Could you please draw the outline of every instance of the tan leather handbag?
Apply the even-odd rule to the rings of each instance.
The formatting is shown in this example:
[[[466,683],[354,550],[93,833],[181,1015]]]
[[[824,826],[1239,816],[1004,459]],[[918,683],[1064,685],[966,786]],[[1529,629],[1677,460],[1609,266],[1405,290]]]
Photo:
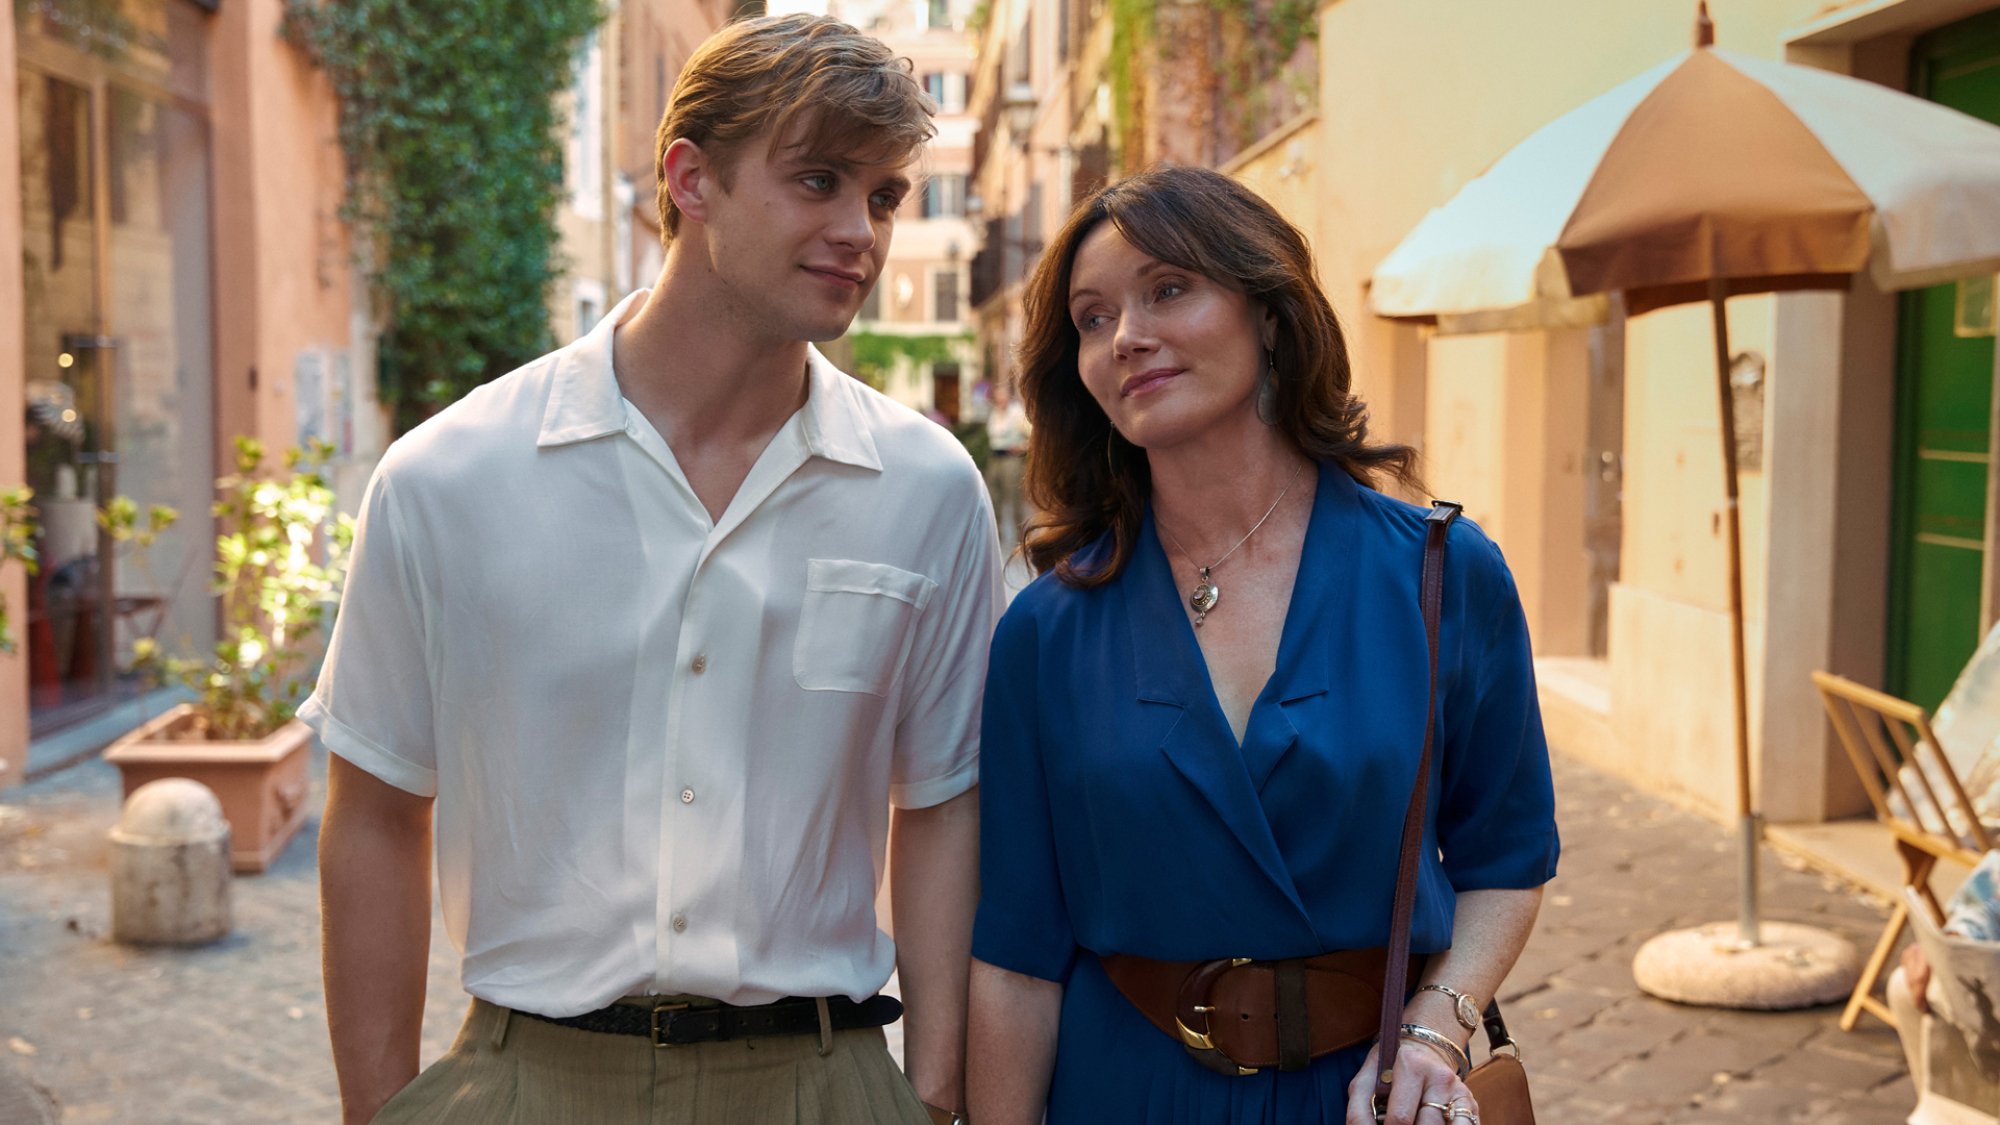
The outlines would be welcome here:
[[[1428,786],[1436,727],[1439,624],[1443,592],[1445,542],[1449,527],[1461,511],[1461,505],[1437,500],[1426,519],[1426,535],[1420,595],[1429,653],[1429,698],[1423,748],[1406,818],[1401,843],[1379,1033],[1379,1061],[1373,1104],[1376,1120],[1385,1118],[1390,1082],[1401,1040],[1399,1031],[1406,986],[1418,860],[1428,803]],[[1471,1070],[1465,1081],[1477,1103],[1477,1125],[1533,1125],[1534,1115],[1526,1076],[1516,1043],[1509,1036],[1496,999],[1486,1006],[1484,1021],[1491,1057]]]

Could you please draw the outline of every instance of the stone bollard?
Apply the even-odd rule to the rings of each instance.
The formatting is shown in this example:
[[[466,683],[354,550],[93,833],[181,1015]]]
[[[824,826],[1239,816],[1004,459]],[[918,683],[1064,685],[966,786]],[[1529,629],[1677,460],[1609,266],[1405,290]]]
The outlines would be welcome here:
[[[231,927],[230,893],[232,878],[228,825],[215,794],[198,782],[183,778],[168,778],[147,783],[130,794],[117,826],[110,831],[113,938],[128,943],[204,944],[226,935]]]

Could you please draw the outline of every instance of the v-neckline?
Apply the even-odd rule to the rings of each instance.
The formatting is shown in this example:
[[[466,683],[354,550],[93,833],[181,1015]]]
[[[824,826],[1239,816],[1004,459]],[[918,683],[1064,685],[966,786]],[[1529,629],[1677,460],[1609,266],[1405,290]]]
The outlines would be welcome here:
[[[1236,733],[1221,702],[1212,672],[1191,620],[1181,608],[1183,602],[1149,499],[1143,516],[1138,549],[1148,554],[1146,561],[1173,600],[1176,644],[1191,679],[1199,682],[1210,718],[1218,723],[1241,760],[1256,733],[1260,716],[1275,700],[1274,687],[1287,676],[1288,664],[1296,662],[1306,622],[1323,590],[1307,590],[1314,567],[1309,565],[1322,553],[1321,537],[1332,498],[1329,494],[1329,466],[1320,463],[1313,501],[1301,546],[1272,669],[1250,703],[1240,738]],[[1140,605],[1152,605],[1157,601],[1150,590],[1141,591]],[[1193,706],[1194,700],[1182,699],[1183,706]]]

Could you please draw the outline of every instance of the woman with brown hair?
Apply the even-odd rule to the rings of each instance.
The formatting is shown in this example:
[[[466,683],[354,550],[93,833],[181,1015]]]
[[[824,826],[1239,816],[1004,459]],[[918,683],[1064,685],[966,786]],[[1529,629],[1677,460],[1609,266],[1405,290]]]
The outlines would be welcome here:
[[[1126,179],[1085,200],[1049,248],[1028,287],[1019,380],[1035,430],[1025,480],[1037,510],[1024,550],[1040,576],[1015,602],[996,632],[986,694],[982,759],[982,899],[975,930],[969,1082],[972,1118],[982,1125],[1146,1122],[1367,1122],[1398,843],[1424,731],[1430,660],[1417,594],[1426,513],[1375,490],[1384,479],[1414,487],[1412,449],[1369,441],[1339,328],[1302,235],[1253,192],[1210,170],[1167,167]],[[1417,954],[1386,1120],[1404,1125],[1469,1125],[1478,1112],[1461,1079],[1476,1017],[1522,949],[1558,854],[1549,771],[1519,598],[1498,549],[1468,520],[1449,529],[1439,646],[1437,740],[1411,940]]]

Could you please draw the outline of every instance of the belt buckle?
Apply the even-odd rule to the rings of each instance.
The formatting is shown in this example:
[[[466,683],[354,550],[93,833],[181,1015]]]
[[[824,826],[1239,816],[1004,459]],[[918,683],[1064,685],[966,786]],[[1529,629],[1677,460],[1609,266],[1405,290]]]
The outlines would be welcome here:
[[[688,1002],[675,1002],[656,1005],[651,1011],[651,1037],[653,1046],[657,1049],[668,1049],[678,1045],[666,1040],[665,1035],[669,1021],[663,1021],[662,1015],[687,1010],[693,1006]]]
[[[1228,1076],[1246,1076],[1256,1074],[1259,1068],[1242,1066],[1215,1045],[1210,1035],[1209,1015],[1215,1010],[1205,987],[1191,1006],[1194,1013],[1200,1014],[1203,1027],[1197,1031],[1176,1014],[1175,1026],[1184,1047],[1194,1059],[1206,1068]],[[1191,973],[1190,977],[1205,976],[1207,985],[1211,988],[1214,978],[1229,970],[1251,964],[1252,958],[1231,958],[1204,963]]]

